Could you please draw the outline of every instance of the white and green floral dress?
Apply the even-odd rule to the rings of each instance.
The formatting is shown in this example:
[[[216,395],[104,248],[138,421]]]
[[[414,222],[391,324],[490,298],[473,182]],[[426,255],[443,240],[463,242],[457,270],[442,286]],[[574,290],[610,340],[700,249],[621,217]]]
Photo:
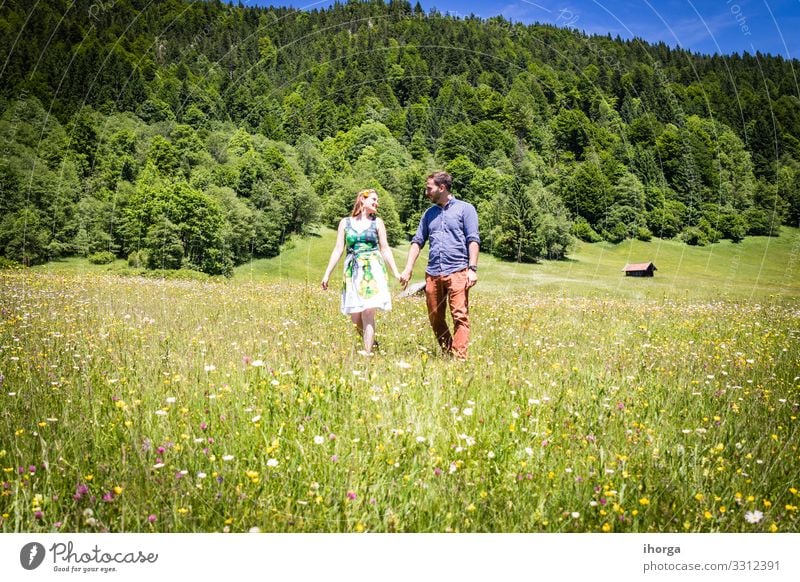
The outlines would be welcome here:
[[[358,313],[368,309],[375,308],[385,311],[391,310],[391,298],[386,267],[379,250],[377,223],[374,219],[364,231],[354,229],[349,217],[345,226],[345,242],[347,254],[344,264],[344,274],[342,294],[341,311],[345,314]]]

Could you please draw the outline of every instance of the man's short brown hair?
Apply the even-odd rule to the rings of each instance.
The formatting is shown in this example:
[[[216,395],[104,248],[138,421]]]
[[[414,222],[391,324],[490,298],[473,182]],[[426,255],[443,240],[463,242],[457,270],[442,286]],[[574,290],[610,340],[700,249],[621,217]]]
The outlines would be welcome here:
[[[432,179],[437,186],[445,186],[446,191],[450,192],[452,184],[452,177],[449,173],[442,171],[438,171],[430,174],[426,179]]]

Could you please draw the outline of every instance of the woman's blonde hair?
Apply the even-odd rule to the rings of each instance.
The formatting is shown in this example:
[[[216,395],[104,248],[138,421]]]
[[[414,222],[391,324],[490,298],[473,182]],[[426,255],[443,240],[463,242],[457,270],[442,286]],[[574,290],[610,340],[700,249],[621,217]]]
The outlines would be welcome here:
[[[351,214],[351,218],[360,215],[363,205],[365,199],[368,198],[371,194],[375,194],[377,197],[377,191],[374,189],[365,189],[358,192],[356,198]]]

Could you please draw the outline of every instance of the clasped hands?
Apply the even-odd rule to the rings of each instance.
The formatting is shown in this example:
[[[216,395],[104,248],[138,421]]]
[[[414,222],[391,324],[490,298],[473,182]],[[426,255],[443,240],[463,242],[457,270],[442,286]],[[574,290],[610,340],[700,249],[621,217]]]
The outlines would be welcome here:
[[[402,288],[405,289],[410,281],[412,274],[411,270],[405,270],[398,275],[398,280]]]

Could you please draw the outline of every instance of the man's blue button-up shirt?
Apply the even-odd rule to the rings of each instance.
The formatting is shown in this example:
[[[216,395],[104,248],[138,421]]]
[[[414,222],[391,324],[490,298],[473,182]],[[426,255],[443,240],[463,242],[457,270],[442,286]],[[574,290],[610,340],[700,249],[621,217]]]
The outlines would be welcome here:
[[[473,205],[452,197],[443,208],[437,205],[432,206],[423,214],[418,229],[411,242],[418,244],[421,249],[427,240],[431,241],[426,272],[434,276],[447,275],[467,268],[469,259],[468,248],[470,242],[480,243],[477,212]]]

